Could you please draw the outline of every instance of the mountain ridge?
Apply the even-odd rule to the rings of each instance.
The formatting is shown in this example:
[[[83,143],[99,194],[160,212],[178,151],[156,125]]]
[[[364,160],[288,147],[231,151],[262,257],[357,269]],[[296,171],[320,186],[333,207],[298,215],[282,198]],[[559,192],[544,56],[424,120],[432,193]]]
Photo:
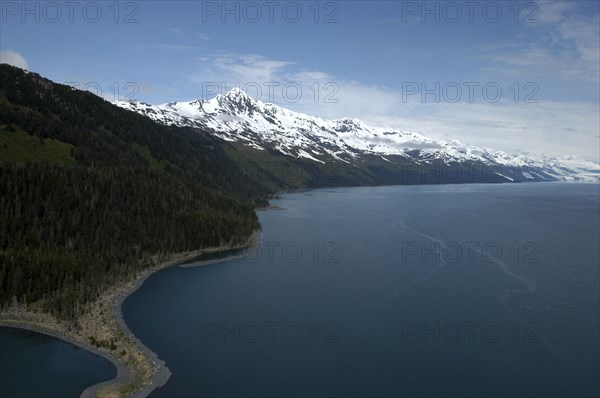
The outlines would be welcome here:
[[[511,154],[504,151],[467,145],[457,140],[445,140],[433,139],[417,133],[381,127],[372,127],[357,118],[326,119],[293,111],[271,103],[265,103],[250,96],[238,87],[208,100],[179,101],[156,105],[134,100],[121,100],[113,103],[118,106],[146,116],[162,124],[196,128],[210,133],[226,141],[239,143],[258,150],[274,150],[286,156],[305,159],[317,163],[342,162],[355,165],[366,157],[378,157],[387,162],[415,166],[425,166],[439,161],[447,166],[460,163],[477,163],[490,167],[519,169],[504,176],[508,182],[511,174],[519,174],[522,181],[577,181],[600,182],[600,166],[595,162],[568,157],[552,156],[531,153]]]

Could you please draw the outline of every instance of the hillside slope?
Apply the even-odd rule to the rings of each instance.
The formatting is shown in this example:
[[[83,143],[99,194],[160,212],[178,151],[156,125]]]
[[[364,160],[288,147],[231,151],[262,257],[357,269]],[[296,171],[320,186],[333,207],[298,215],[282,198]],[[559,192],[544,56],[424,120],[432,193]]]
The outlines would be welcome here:
[[[260,226],[254,208],[265,203],[264,196],[272,191],[250,178],[225,152],[220,139],[186,128],[166,127],[128,111],[120,109],[90,93],[54,83],[37,75],[6,65],[0,65],[0,306],[15,302],[33,304],[60,318],[75,319],[86,304],[93,300],[116,281],[149,265],[154,255],[182,252],[243,242]]]
[[[308,161],[316,168],[334,163],[338,165],[337,170],[349,169],[343,165],[370,169],[375,172],[374,176],[353,175],[357,183],[390,183],[389,178],[394,174],[393,183],[414,183],[414,173],[422,174],[417,183],[540,181],[598,181],[600,169],[598,163],[566,157],[553,157],[540,154],[525,153],[512,155],[503,151],[476,147],[453,140],[432,139],[417,133],[370,126],[357,119],[342,119],[328,120],[300,113],[272,104],[253,99],[240,89],[235,88],[212,99],[186,102],[172,102],[156,106],[132,100],[116,101],[116,105],[144,115],[165,125],[188,126],[207,132],[228,142],[234,142],[259,151],[270,151],[290,158]]]

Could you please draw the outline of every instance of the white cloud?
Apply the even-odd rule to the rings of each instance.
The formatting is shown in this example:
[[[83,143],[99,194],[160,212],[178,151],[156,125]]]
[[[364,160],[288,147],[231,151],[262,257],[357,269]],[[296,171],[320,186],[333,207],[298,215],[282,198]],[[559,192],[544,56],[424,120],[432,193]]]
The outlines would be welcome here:
[[[581,60],[594,69],[596,77],[598,76],[598,70],[600,59],[600,19],[598,15],[594,17],[574,17],[564,21],[558,25],[557,29],[561,37],[572,42]]]
[[[29,69],[28,63],[24,57],[20,53],[12,51],[0,51],[0,63],[4,63],[27,70]]]
[[[541,152],[551,154],[573,155],[598,161],[600,156],[597,133],[599,129],[599,117],[596,104],[579,102],[541,101],[536,104],[527,104],[505,101],[496,103],[424,104],[416,116],[409,108],[406,112],[398,112],[395,116],[381,115],[366,115],[365,120],[374,123],[421,133],[434,138],[451,138],[479,146],[514,151]]]
[[[176,28],[172,28],[171,27],[170,32],[180,36],[184,36],[186,35],[185,32],[180,29]]]
[[[600,161],[598,134],[600,130],[600,117],[597,104],[591,102],[569,101],[553,101],[541,100],[537,103],[516,103],[511,99],[501,100],[496,103],[481,101],[472,103],[466,102],[431,102],[422,103],[418,95],[405,101],[400,92],[384,87],[372,86],[341,80],[339,83],[338,104],[326,104],[307,101],[297,104],[282,104],[298,111],[330,118],[351,117],[361,119],[367,123],[400,130],[417,132],[433,138],[456,139],[476,146],[513,151],[541,152],[558,155],[573,155],[593,160]]]
[[[576,3],[565,1],[539,1],[535,3],[536,7],[523,7],[521,14],[522,20],[535,20],[545,24],[553,24],[565,20],[565,15],[574,9]]]
[[[333,78],[331,75],[320,71],[303,71],[291,75],[290,77],[295,80],[300,81],[311,81],[315,82],[320,81],[325,81]]]
[[[222,53],[213,58],[213,65],[231,79],[232,77],[237,82],[241,84],[254,83],[262,84],[278,80],[281,76],[285,74],[284,69],[295,62],[274,60],[259,55],[251,54],[242,54]]]
[[[504,98],[495,104],[483,101],[450,103],[421,102],[419,94],[404,100],[401,92],[382,85],[369,85],[356,81],[341,79],[327,72],[302,70],[296,62],[270,59],[256,54],[236,54],[223,52],[196,58],[204,67],[199,74],[192,77],[192,83],[198,84],[208,82],[217,83],[222,91],[252,83],[264,86],[260,100],[267,102],[272,100],[279,105],[297,111],[326,118],[358,118],[369,124],[416,132],[435,138],[452,138],[474,145],[512,151],[544,152],[549,154],[574,155],[590,159],[599,160],[598,143],[599,119],[597,103],[569,101],[558,102],[540,99],[538,103],[516,103],[509,98]],[[286,101],[281,88],[291,82],[299,84],[303,95],[296,101]],[[267,97],[269,93],[266,83],[277,82],[273,99]],[[256,96],[256,91],[254,87],[247,90],[249,95]]]
[[[600,80],[600,19],[598,15],[585,15],[579,12],[575,2],[555,1],[557,2],[542,1],[537,3],[537,12],[534,16],[538,21],[527,25],[533,30],[531,36],[526,39],[524,46],[517,46],[513,43],[495,43],[483,49],[483,57],[500,64],[489,69],[507,72],[517,75],[524,75],[549,76],[556,79],[572,81],[592,82],[597,84]],[[523,10],[527,15],[531,10]]]

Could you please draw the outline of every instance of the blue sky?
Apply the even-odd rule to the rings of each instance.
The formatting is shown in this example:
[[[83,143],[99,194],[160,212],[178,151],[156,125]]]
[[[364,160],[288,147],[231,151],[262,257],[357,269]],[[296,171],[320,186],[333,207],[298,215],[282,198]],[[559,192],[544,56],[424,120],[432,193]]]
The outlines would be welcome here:
[[[126,97],[154,103],[208,98],[238,85],[257,98],[295,110],[325,117],[356,117],[370,123],[417,132],[434,137],[451,137],[475,145],[504,149],[577,156],[599,160],[600,11],[598,1],[507,1],[309,1],[231,2],[171,1],[39,2],[3,1],[0,6],[0,61],[20,65],[53,80],[87,88],[110,100]]]

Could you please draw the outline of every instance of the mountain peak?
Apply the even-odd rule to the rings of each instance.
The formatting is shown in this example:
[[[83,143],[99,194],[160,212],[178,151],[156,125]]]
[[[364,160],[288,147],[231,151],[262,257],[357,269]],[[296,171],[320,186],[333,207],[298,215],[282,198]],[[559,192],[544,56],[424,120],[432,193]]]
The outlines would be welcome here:
[[[245,91],[238,87],[235,87],[231,89],[225,94],[228,95],[247,95],[247,93]]]
[[[501,168],[516,167],[531,171],[531,180],[547,180],[575,179],[597,181],[600,174],[597,163],[589,165],[576,160],[566,160],[561,162],[543,155],[513,156],[487,149],[474,147],[452,139],[432,139],[419,134],[387,128],[370,126],[358,119],[348,117],[330,120],[310,116],[252,98],[242,89],[236,87],[210,100],[178,103],[166,106],[150,107],[121,103],[117,105],[135,110],[164,124],[175,124],[179,126],[197,127],[208,131],[223,140],[239,142],[255,149],[272,149],[282,154],[317,162],[331,161],[354,162],[378,156],[389,163],[416,162],[421,165],[432,161],[477,163]],[[568,165],[569,170],[561,166]]]
[[[226,94],[221,94],[217,95],[217,99],[221,98],[223,99],[248,100],[255,101],[255,99],[249,96],[245,91],[238,87],[235,87],[230,90],[225,93]]]
[[[256,110],[261,108],[265,105],[260,101],[253,98],[240,88],[236,87],[223,94],[218,95],[211,101],[216,101],[217,104],[230,112],[236,113],[239,112],[247,112],[251,113]]]

